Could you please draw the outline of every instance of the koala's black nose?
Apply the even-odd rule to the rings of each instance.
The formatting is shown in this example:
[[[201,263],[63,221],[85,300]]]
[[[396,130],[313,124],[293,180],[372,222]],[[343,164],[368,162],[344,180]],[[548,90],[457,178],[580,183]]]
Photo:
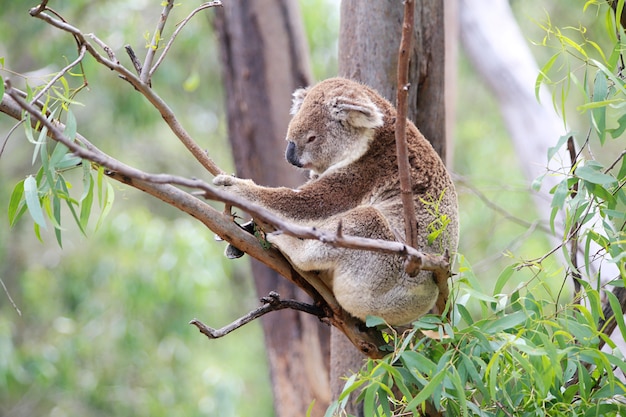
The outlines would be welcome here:
[[[288,162],[297,167],[301,168],[302,166],[296,155],[296,149],[295,144],[293,141],[289,141],[288,144],[286,151],[286,158]]]

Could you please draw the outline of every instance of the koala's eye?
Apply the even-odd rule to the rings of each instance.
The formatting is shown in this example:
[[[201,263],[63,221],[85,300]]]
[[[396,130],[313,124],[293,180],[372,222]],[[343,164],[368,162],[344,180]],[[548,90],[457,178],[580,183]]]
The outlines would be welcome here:
[[[312,134],[307,136],[306,141],[307,144],[311,143],[316,140],[317,136]]]

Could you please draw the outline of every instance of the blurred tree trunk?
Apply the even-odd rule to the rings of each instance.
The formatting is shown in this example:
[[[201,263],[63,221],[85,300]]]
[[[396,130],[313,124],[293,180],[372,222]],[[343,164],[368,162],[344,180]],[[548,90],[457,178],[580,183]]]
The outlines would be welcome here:
[[[223,68],[223,82],[226,91],[229,135],[238,176],[252,179],[260,184],[272,186],[298,186],[304,181],[283,158],[286,143],[284,137],[290,117],[291,94],[297,88],[309,85],[311,81],[306,44],[298,3],[290,0],[227,1],[216,16],[215,27],[219,37]],[[273,387],[276,416],[304,416],[311,402],[316,400],[313,416],[323,415],[330,401],[330,392],[328,384],[329,340],[329,327],[321,324],[317,318],[290,310],[265,315],[262,319]],[[296,287],[260,263],[253,261],[252,268],[257,294],[264,297],[271,291],[276,291],[284,298],[308,299]]]
[[[552,107],[550,93],[544,85],[540,89],[538,102],[534,90],[535,82],[540,70],[507,0],[495,0],[485,3],[480,0],[460,0],[461,39],[464,49],[478,74],[494,95],[521,165],[522,170],[529,184],[548,171],[559,172],[562,164],[569,160],[566,149],[561,149],[552,160],[546,163],[548,151],[567,130],[561,118]],[[542,224],[547,226],[550,222],[552,196],[549,191],[562,179],[555,175],[544,175],[540,191],[531,193]],[[603,262],[599,256],[596,262],[590,261],[591,276],[599,275],[605,284],[620,275],[617,263]],[[560,244],[566,219],[559,214],[555,222],[556,233],[547,235],[553,245]],[[616,330],[614,339],[622,351],[626,353],[626,344]],[[589,253],[598,253],[603,249],[595,242],[591,240]],[[579,265],[583,265],[585,249],[578,250]],[[602,220],[590,221],[601,229]],[[626,20],[626,14],[621,14],[622,21]]]
[[[339,75],[362,82],[374,88],[395,105],[397,86],[397,63],[403,16],[403,2],[390,0],[370,2],[355,0],[343,0],[341,6],[341,21],[339,45]],[[424,0],[415,2],[415,28],[409,67],[409,78],[410,84],[408,110],[410,118],[433,145],[442,158],[446,161],[446,126],[444,52],[446,48],[444,33],[444,0]],[[340,332],[331,329],[331,388],[335,399],[344,385],[341,377],[360,369],[364,358]]]

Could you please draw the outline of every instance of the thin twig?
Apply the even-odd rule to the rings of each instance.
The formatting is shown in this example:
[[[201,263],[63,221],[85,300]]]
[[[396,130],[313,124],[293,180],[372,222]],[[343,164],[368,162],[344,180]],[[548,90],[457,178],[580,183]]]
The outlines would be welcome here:
[[[498,214],[502,215],[505,219],[528,229],[538,229],[546,233],[551,233],[549,227],[540,222],[530,222],[519,217],[508,211],[503,207],[495,203],[491,200],[480,190],[476,186],[472,185],[470,181],[462,176],[458,175],[453,175],[453,177],[455,184],[460,185],[466,188],[472,193],[488,207]]]
[[[174,0],[168,0],[165,4],[158,23],[147,51],[145,60],[139,77],[142,83],[146,84],[150,84],[150,69],[160,42],[162,34],[170,12],[174,5]]]
[[[182,29],[194,15],[201,11],[205,9],[214,7],[218,6],[222,6],[222,1],[212,1],[203,4],[198,7],[191,12],[187,17],[177,24],[177,26],[175,30],[172,34],[170,38],[163,51],[149,72],[148,79],[151,79],[153,75],[161,64],[172,45],[179,33]]]
[[[9,301],[12,305],[15,310],[18,314],[20,317],[22,314],[20,310],[12,298],[9,292],[2,279],[0,277],[0,284],[3,288],[6,295]]]
[[[79,53],[77,58],[65,67],[60,70],[34,97],[31,101],[31,104],[35,103],[61,78],[69,71],[75,66],[80,63],[83,59],[85,55],[86,49],[84,45],[79,46]]]
[[[607,174],[621,161],[626,155],[626,150],[623,150],[617,158],[609,167],[605,169],[604,173]]]
[[[225,336],[233,331],[270,312],[277,311],[284,309],[291,309],[308,313],[316,316],[321,319],[326,317],[325,312],[321,309],[315,306],[297,301],[293,300],[281,300],[279,294],[273,291],[266,297],[260,298],[263,305],[231,323],[219,329],[215,329],[207,326],[203,323],[196,319],[191,320],[190,323],[198,328],[201,333],[205,335],[210,339],[216,339]]]
[[[142,65],[131,46],[132,45],[125,45],[124,47],[131,61],[138,75],[142,73]]]
[[[118,65],[119,65],[119,61],[113,51],[113,49],[100,39],[94,34],[93,33],[89,33],[84,36],[91,38],[96,44],[102,48],[102,49],[107,55],[110,61]]]

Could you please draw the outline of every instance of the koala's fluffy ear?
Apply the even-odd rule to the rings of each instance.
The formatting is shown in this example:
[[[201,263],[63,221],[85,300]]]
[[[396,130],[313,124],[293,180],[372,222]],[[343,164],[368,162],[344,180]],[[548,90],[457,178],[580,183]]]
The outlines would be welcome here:
[[[308,88],[301,88],[296,90],[293,94],[292,105],[290,111],[290,115],[293,115],[292,116],[296,114],[300,108],[307,94],[310,87],[306,87]]]
[[[380,109],[367,97],[363,97],[359,100],[340,96],[334,98],[328,103],[331,115],[331,117],[338,121],[346,121],[353,126],[359,128],[368,128],[373,129],[383,125],[383,115]]]

